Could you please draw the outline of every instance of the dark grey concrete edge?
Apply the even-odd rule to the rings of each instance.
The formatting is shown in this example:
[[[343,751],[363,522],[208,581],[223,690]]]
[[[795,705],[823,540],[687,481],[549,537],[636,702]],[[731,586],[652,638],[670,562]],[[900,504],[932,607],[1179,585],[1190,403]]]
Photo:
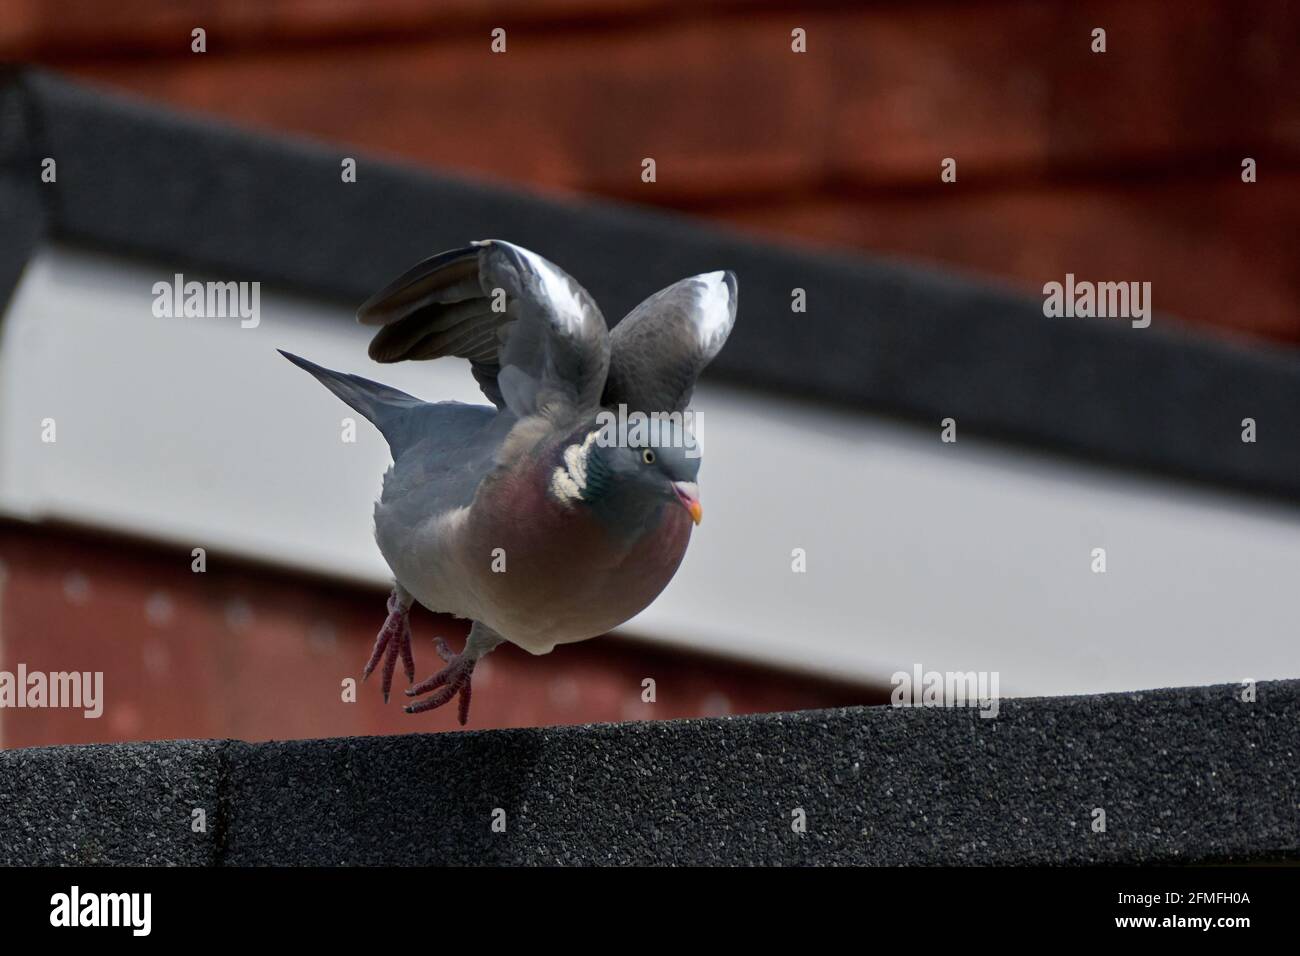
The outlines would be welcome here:
[[[214,865],[219,863],[225,831],[223,787],[229,776],[227,756],[229,741],[159,741],[140,744],[57,746],[0,751],[0,865]]]
[[[515,191],[441,177],[361,156],[357,183],[341,184],[340,160],[352,150],[259,136],[90,90],[39,72],[28,72],[19,84],[42,138],[39,153],[59,160],[59,184],[46,188],[52,236],[240,280],[261,280],[356,304],[419,257],[478,237],[501,236],[536,248],[579,276],[613,319],[656,288],[685,275],[726,266],[740,274],[742,321],[707,375],[754,387],[889,412],[938,429],[941,417],[955,417],[963,434],[984,434],[1101,460],[1300,500],[1300,364],[1294,353],[1232,347],[1155,324],[1139,332],[1121,321],[1045,319],[1039,301],[924,269],[844,255],[798,251],[755,242],[685,218],[609,203],[557,203]],[[1240,422],[1247,416],[1259,421],[1260,441],[1242,443]],[[791,289],[807,289],[808,313],[791,314]]]
[[[216,741],[45,748],[0,752],[0,862],[43,863],[277,865],[398,864],[1112,864],[1300,861],[1300,680],[1257,684],[1255,702],[1244,702],[1238,684],[1083,697],[1006,700],[993,720],[966,709],[855,708],[721,719],[260,743]],[[208,807],[208,833],[193,832],[191,812]],[[808,824],[801,835],[791,825],[800,811]],[[1105,812],[1105,832],[1094,830],[1098,810]]]

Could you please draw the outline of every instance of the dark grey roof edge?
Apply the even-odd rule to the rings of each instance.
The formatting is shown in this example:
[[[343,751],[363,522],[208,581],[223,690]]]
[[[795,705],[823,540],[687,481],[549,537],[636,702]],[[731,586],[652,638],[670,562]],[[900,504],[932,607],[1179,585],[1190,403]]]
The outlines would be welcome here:
[[[16,864],[88,863],[273,864],[1112,864],[1297,861],[1300,852],[1300,680],[1258,683],[1255,702],[1244,702],[1238,684],[1066,698],[1003,700],[996,719],[963,709],[855,708],[727,718],[512,730],[274,742],[200,741],[38,748],[0,752],[0,862]],[[206,810],[207,831],[194,832],[193,809]],[[791,826],[802,811],[806,833]]]
[[[45,135],[36,127],[39,119],[31,97],[25,94],[19,72],[11,68],[0,67],[0,317],[6,308],[26,263],[45,237],[50,226],[46,199],[36,187],[38,181],[41,157],[39,146]]]
[[[0,239],[0,281],[10,285],[15,261],[24,261],[39,234],[243,279],[260,279],[355,304],[418,258],[477,237],[502,236],[537,249],[575,273],[616,318],[646,294],[684,275],[727,266],[741,278],[741,321],[708,375],[740,384],[873,409],[926,423],[938,435],[940,418],[955,417],[960,432],[1027,442],[1101,461],[1297,499],[1300,489],[1300,364],[1294,353],[1229,345],[1164,326],[1135,331],[1120,321],[1046,319],[1039,301],[922,268],[755,242],[689,219],[611,203],[559,203],[503,188],[434,175],[361,156],[357,183],[342,184],[339,161],[355,151],[263,136],[175,114],[73,84],[43,72],[9,73],[3,96],[25,103],[0,118],[29,148],[0,158],[0,196],[26,193],[24,209],[44,210],[39,232]],[[54,156],[59,164],[58,185],[40,185],[31,156]],[[807,289],[809,312],[790,313],[791,289]],[[1242,418],[1259,422],[1259,442],[1240,441]],[[1095,278],[1141,279],[1140,262],[1132,275]]]

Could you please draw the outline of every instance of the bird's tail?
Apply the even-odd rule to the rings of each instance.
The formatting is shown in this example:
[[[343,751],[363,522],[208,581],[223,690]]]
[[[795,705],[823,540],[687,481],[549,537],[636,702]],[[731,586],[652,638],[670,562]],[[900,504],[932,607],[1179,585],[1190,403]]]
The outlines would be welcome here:
[[[411,409],[425,405],[422,401],[404,392],[359,376],[330,370],[284,350],[278,350],[285,358],[311,374],[338,397],[377,427],[392,447],[396,438],[395,431]]]

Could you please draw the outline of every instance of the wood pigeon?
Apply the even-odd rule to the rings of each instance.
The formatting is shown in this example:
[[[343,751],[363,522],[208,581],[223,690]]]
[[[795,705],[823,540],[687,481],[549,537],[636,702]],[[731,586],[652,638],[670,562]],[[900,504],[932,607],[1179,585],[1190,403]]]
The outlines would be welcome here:
[[[357,312],[360,323],[380,327],[369,346],[369,357],[382,363],[453,356],[465,359],[492,407],[450,401],[430,403],[358,376],[336,372],[283,352],[379,429],[394,458],[374,512],[376,541],[396,580],[385,620],[363,672],[363,680],[382,662],[382,693],[387,701],[399,655],[409,683],[416,680],[408,620],[412,602],[473,621],[464,649],[455,655],[440,637],[436,647],[447,666],[405,692],[412,698],[435,692],[405,708],[411,714],[439,707],[459,694],[459,723],[467,723],[474,664],[504,640],[535,654],[603,634],[644,609],[670,581],[684,556],[692,527],[700,521],[698,445],[683,419],[698,375],[724,344],[737,316],[737,281],[731,272],[717,271],[681,280],[646,299],[610,332],[593,298],[564,271],[535,253],[502,240],[485,240],[423,260],[366,301]]]

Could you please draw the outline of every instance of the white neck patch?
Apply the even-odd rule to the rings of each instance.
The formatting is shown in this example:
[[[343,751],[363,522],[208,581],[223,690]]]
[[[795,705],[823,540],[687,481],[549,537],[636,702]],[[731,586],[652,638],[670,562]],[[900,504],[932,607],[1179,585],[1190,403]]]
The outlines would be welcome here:
[[[587,434],[582,444],[574,444],[566,447],[563,453],[564,465],[554,468],[551,480],[551,492],[556,499],[567,506],[584,499],[584,493],[587,487],[587,467],[592,446],[599,434],[598,430]]]

